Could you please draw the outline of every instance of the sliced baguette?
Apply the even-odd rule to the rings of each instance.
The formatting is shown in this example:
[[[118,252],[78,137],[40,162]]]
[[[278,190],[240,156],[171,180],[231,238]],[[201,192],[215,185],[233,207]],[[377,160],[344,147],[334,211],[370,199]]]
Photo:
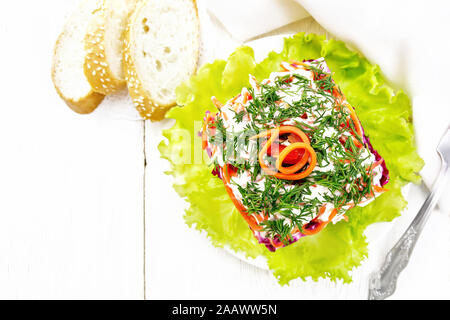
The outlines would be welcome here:
[[[163,119],[166,113],[175,103],[175,88],[182,82],[188,79],[196,70],[199,53],[199,24],[196,3],[192,0],[142,0],[131,15],[124,41],[124,58],[127,82],[130,94],[137,109],[143,118],[158,121]]]
[[[87,53],[84,68],[85,74],[88,80],[95,91],[106,95],[114,92],[126,86],[124,68],[122,63],[123,53],[123,38],[126,28],[129,14],[131,10],[135,8],[136,0],[100,0],[100,9],[95,14],[89,26],[85,41],[85,47]]]
[[[96,0],[83,0],[67,22],[62,32],[57,39],[54,51],[52,66],[52,79],[57,92],[70,108],[72,108],[75,112],[83,114],[91,113],[100,104],[104,97],[104,95],[95,92],[88,81],[84,73],[84,63],[86,54],[84,46],[84,40],[87,30],[88,25],[91,20],[94,13],[98,8],[98,4]]]

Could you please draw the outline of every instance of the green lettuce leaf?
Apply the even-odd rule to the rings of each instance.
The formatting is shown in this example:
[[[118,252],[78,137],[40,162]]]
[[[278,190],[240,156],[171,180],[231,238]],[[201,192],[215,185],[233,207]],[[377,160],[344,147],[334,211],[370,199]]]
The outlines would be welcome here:
[[[160,144],[161,156],[171,162],[171,169],[169,173],[175,177],[174,188],[190,205],[185,214],[185,221],[190,226],[206,231],[213,244],[219,247],[227,246],[250,257],[264,256],[275,277],[284,285],[297,278],[301,279],[327,277],[333,280],[341,279],[345,282],[351,282],[349,271],[358,266],[368,253],[364,231],[368,225],[377,222],[390,221],[399,215],[407,203],[399,190],[408,182],[420,182],[418,173],[424,164],[416,152],[412,120],[412,110],[409,98],[401,91],[396,92],[386,84],[378,66],[372,64],[359,53],[351,50],[342,41],[326,40],[324,36],[300,33],[290,38],[286,38],[282,52],[270,52],[265,60],[259,63],[255,62],[253,50],[249,47],[240,47],[225,61],[219,60],[201,67],[196,75],[177,89],[177,104],[183,107],[173,108],[166,117],[176,119],[175,126],[163,132],[168,141]],[[303,238],[296,243],[272,253],[256,241],[244,220],[235,209],[220,180],[211,175],[212,167],[208,164],[207,156],[200,151],[201,145],[198,135],[205,112],[214,109],[210,99],[214,95],[223,103],[240,92],[241,88],[248,85],[248,74],[254,74],[258,80],[266,79],[271,72],[279,70],[280,61],[314,59],[324,57],[333,74],[334,79],[356,111],[374,147],[384,158],[390,171],[390,181],[386,187],[390,190],[364,208],[357,207],[348,212],[349,221],[330,225],[319,234]]]

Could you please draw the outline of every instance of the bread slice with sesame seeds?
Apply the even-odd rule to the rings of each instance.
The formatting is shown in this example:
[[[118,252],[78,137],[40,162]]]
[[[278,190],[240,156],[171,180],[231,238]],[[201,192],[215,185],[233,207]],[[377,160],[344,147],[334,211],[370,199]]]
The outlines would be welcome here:
[[[189,78],[196,70],[199,53],[199,23],[196,2],[192,0],[141,0],[130,17],[125,39],[124,59],[128,89],[134,103],[143,118],[158,121],[163,119],[166,113],[175,103],[175,90],[178,85]]]
[[[89,23],[98,7],[98,0],[83,0],[67,21],[63,30],[56,42],[52,64],[52,79],[55,87],[58,93],[68,106],[78,113],[83,114],[91,113],[100,104],[104,97],[104,95],[94,91],[87,79],[84,73],[85,52],[84,41]]]
[[[87,34],[85,38],[85,46],[87,54],[84,67],[86,76],[91,85],[95,91],[106,95],[121,89],[126,86],[124,68],[122,61],[123,55],[123,38],[129,15],[131,10],[135,8],[136,0],[100,0],[100,9],[94,13],[94,18],[89,25]]]

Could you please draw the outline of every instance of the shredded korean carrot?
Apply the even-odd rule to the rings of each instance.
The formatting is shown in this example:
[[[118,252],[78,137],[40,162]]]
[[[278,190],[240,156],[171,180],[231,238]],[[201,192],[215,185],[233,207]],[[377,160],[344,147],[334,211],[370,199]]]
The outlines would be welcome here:
[[[319,209],[319,212],[317,216],[317,217],[312,220],[304,225],[303,225],[301,233],[304,235],[311,235],[316,234],[323,230],[325,226],[331,222],[338,212],[338,209],[334,208],[326,221],[319,221],[319,217],[325,212],[326,208],[326,204]],[[300,231],[298,227],[296,227],[292,230],[292,234],[294,234]],[[315,225],[315,228],[307,228],[307,225],[311,223]],[[348,220],[348,217],[344,215],[344,219]]]
[[[357,148],[362,148],[364,146],[357,138],[353,137],[352,138],[353,142]]]
[[[347,107],[350,112],[350,117],[353,122],[355,126],[356,132],[362,139],[363,136],[363,132],[361,124],[356,114],[355,109],[351,106],[347,104],[346,105]]]
[[[223,106],[223,104],[214,96],[210,98],[212,99],[211,100],[215,107],[220,110]]]
[[[270,137],[269,138],[261,150],[258,157],[259,162],[263,171],[268,174],[277,177],[278,179],[291,180],[299,180],[308,176],[314,169],[317,163],[316,153],[310,144],[310,140],[304,132],[298,128],[293,126],[281,126],[277,128],[265,131],[255,136],[251,137],[251,139],[266,137]],[[276,167],[277,171],[270,169],[264,161],[264,156],[266,155],[269,148],[279,136],[281,134],[285,134],[290,133],[298,136],[303,142],[297,142],[293,143],[283,150],[278,156],[276,163]],[[283,167],[282,165],[283,161],[292,151],[297,149],[301,149],[305,150],[303,157],[299,161],[299,162],[290,167]],[[300,173],[296,173],[304,167],[308,161],[309,163],[308,168]]]
[[[230,181],[230,176],[229,167],[230,166],[226,165],[221,169],[222,175],[222,180],[224,184],[226,190],[230,198],[238,211],[243,217],[252,230],[259,231],[263,228],[260,226],[253,216],[249,215],[246,209],[242,204],[235,196],[232,190],[229,185]]]
[[[387,191],[389,190],[382,187],[376,185],[372,185],[372,189],[373,188],[375,192],[382,193]]]
[[[259,93],[261,88],[257,81],[256,82],[256,78],[252,75],[249,75],[249,82],[252,88],[255,89],[256,93]]]
[[[377,161],[378,162],[373,163],[371,167],[370,166],[370,170],[373,170],[377,167],[383,163],[384,159],[381,159]]]
[[[275,243],[271,238],[271,244],[276,248],[280,248],[284,246],[283,242],[279,241],[281,242]]]
[[[276,167],[281,173],[290,174],[297,172],[305,166],[308,161],[309,157],[309,152],[307,148],[309,144],[301,142],[294,142],[279,153],[276,163]],[[298,149],[305,150],[303,156],[300,161],[293,165],[287,168],[282,165],[286,157],[293,151]]]
[[[289,67],[285,65],[289,65],[287,63],[283,62],[280,64],[280,66],[283,70],[287,72],[292,71],[287,68]]]
[[[247,102],[249,98],[249,92],[246,90],[241,93],[243,97],[242,101],[242,105],[243,104],[245,105]]]

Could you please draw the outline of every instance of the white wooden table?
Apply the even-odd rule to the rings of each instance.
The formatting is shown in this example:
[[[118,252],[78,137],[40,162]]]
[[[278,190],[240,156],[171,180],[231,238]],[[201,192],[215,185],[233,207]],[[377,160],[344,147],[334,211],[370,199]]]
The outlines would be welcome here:
[[[0,299],[198,299],[231,298],[240,299],[365,298],[367,289],[366,277],[382,259],[384,254],[411,220],[424,196],[424,191],[415,186],[411,191],[417,201],[410,203],[410,209],[392,224],[369,227],[368,236],[377,240],[370,243],[370,258],[355,273],[355,282],[349,285],[334,284],[325,280],[315,283],[296,281],[290,286],[280,287],[268,271],[256,268],[211,245],[205,235],[188,228],[182,219],[184,203],[171,187],[171,177],[162,173],[169,165],[160,158],[156,147],[160,140],[161,128],[171,125],[166,121],[155,123],[138,121],[129,104],[118,105],[116,100],[105,102],[91,115],[81,116],[70,111],[55,93],[50,77],[50,67],[53,45],[67,15],[77,1],[46,0],[36,1],[27,0],[0,3],[0,34],[2,41],[1,60],[0,155]],[[394,298],[450,298],[450,227],[448,215],[436,211],[426,228],[409,266],[402,275]],[[203,61],[226,56],[236,43],[224,34],[220,39],[214,36],[220,26],[201,9],[202,27],[208,31],[204,38]],[[283,28],[278,32],[299,31],[321,31],[312,19]],[[392,228],[392,238],[376,238],[378,228]],[[166,232],[168,227],[171,231],[171,237]]]

